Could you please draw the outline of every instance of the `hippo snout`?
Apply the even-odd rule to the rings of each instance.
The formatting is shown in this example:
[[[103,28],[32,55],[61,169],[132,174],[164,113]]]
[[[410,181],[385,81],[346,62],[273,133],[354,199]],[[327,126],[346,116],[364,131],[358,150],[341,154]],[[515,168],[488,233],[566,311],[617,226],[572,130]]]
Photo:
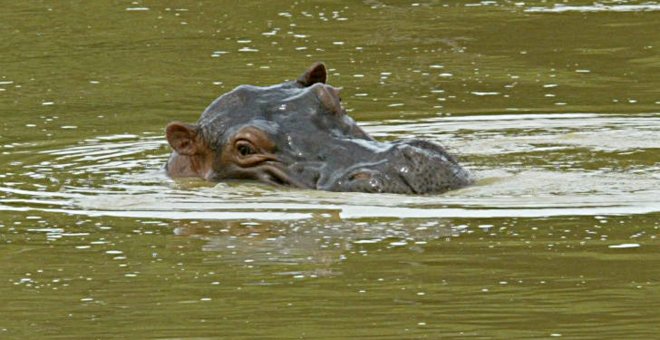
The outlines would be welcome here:
[[[420,140],[409,140],[392,143],[392,147],[383,152],[378,153],[368,162],[358,162],[325,183],[319,183],[318,189],[334,191],[349,191],[379,193],[384,192],[407,194],[438,193],[463,187],[472,182],[470,174],[463,168],[438,144]]]

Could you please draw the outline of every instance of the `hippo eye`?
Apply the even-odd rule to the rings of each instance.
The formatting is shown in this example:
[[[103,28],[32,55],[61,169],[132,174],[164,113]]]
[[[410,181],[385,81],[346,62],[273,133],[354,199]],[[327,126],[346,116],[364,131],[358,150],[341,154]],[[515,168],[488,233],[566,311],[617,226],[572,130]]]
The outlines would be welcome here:
[[[255,154],[256,152],[253,146],[249,142],[245,141],[238,141],[236,144],[236,149],[239,154],[239,155],[244,156]]]

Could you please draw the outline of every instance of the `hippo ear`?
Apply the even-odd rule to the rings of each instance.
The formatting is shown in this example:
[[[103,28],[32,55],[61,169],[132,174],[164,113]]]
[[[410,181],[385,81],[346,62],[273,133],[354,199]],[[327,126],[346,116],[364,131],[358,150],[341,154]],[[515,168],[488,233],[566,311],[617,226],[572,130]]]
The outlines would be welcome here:
[[[201,148],[198,137],[198,130],[196,126],[179,122],[171,122],[166,129],[166,137],[171,147],[178,153],[182,155],[192,156],[200,152]]]
[[[317,85],[310,88],[315,91],[323,106],[329,111],[340,115],[344,112],[341,106],[341,100],[339,94],[342,88],[336,88],[329,85]]]
[[[305,87],[311,86],[316,83],[326,83],[327,79],[327,71],[325,66],[322,62],[318,62],[313,65],[303,74],[298,78],[297,82]]]

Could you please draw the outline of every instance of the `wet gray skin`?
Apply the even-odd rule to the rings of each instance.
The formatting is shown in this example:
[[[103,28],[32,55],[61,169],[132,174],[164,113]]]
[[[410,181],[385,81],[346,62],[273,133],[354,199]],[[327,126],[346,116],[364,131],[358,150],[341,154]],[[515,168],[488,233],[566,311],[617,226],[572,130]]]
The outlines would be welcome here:
[[[174,150],[166,166],[168,174],[172,177],[199,177],[211,181],[238,179],[258,180],[266,183],[322,190],[412,194],[440,193],[471,184],[471,175],[438,144],[417,139],[405,140],[388,143],[376,141],[359,127],[341,106],[338,89],[325,84],[327,77],[325,65],[317,62],[297,80],[267,87],[242,85],[215,100],[202,114],[198,122],[193,125],[177,122],[169,123],[166,133],[168,141]]]

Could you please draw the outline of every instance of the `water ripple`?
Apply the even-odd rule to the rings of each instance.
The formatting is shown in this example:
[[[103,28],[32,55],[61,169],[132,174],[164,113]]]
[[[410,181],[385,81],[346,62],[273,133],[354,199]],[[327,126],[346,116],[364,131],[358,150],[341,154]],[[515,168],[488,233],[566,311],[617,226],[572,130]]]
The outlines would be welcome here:
[[[79,145],[40,151],[52,159],[36,164],[23,164],[34,171],[21,175],[15,174],[0,187],[0,210],[45,212],[75,215],[165,219],[240,220],[299,220],[332,219],[336,220],[383,219],[523,217],[644,214],[660,211],[657,165],[660,161],[653,151],[659,149],[660,114],[616,115],[579,113],[581,114],[495,115],[438,118],[412,121],[387,121],[365,125],[369,132],[389,139],[409,137],[409,131],[416,131],[411,137],[422,137],[441,142],[461,152],[479,179],[476,185],[439,196],[406,196],[385,194],[341,193],[275,188],[256,183],[236,182],[213,184],[197,181],[172,181],[161,170],[169,152],[162,137],[127,135],[105,136],[87,140]],[[622,169],[612,169],[637,153],[645,155],[646,162]],[[35,185],[35,178],[50,182]]]
[[[554,13],[577,12],[643,12],[660,11],[660,5],[656,4],[623,5],[607,5],[599,4],[579,6],[569,6],[557,4],[555,6],[550,8],[544,7],[532,7],[525,10],[525,12],[534,13]]]

